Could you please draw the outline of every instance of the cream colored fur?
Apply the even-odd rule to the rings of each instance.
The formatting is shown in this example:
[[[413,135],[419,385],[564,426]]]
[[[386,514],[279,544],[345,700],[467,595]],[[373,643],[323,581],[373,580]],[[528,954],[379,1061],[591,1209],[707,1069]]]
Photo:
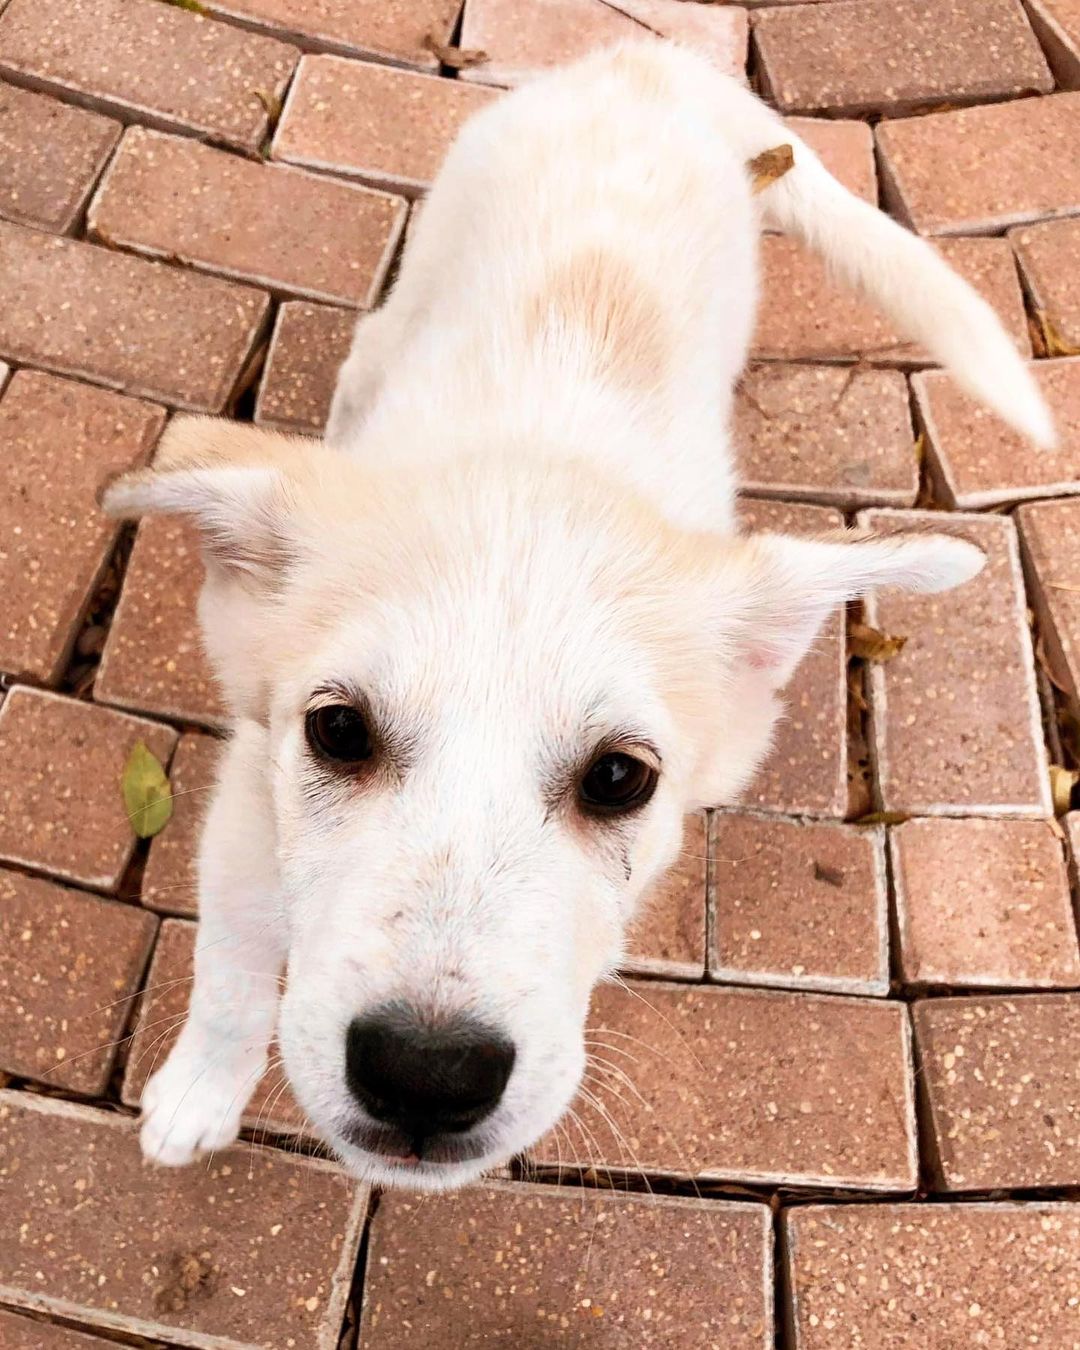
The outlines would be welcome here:
[[[460,1184],[525,1148],[559,1120],[584,1068],[583,1024],[592,987],[618,964],[627,926],[648,889],[677,856],[686,811],[737,800],[768,748],[783,686],[835,606],[880,584],[939,591],[971,577],[983,563],[976,549],[946,536],[810,540],[737,535],[729,412],[754,325],[761,215],[808,240],[1015,425],[1049,442],[1050,421],[1026,371],[991,313],[928,247],[849,195],[752,95],[687,52],[651,40],[589,59],[503,98],[465,127],[429,196],[389,301],[360,322],[337,388],[325,446],[207,419],[174,420],[153,468],[114,484],[105,503],[112,513],[182,512],[202,528],[209,567],[200,618],[235,723],[199,852],[200,931],[190,1015],[176,1048],[145,1089],[143,1147],[150,1158],[177,1164],[232,1140],[276,1029],[292,1086],[316,1128],[354,1171],[382,1182],[435,1189]],[[350,1019],[393,999],[434,1020],[468,1010],[512,1038],[518,1056],[500,1107],[468,1136],[460,1160],[404,1165],[351,1141],[363,1114],[344,1087],[344,1033]],[[409,744],[408,762],[355,783],[328,783],[304,746],[304,710],[328,681],[360,690],[375,719]],[[662,763],[656,795],[638,814],[601,823],[580,811],[574,792],[583,766],[609,738],[654,746]],[[755,199],[746,160],[781,141],[794,142],[795,169]]]

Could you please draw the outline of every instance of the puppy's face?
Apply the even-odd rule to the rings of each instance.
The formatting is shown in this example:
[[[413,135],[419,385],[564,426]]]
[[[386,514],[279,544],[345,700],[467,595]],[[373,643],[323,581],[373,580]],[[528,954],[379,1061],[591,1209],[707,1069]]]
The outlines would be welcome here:
[[[893,581],[935,590],[974,573],[982,558],[965,544],[935,537],[856,543],[722,539],[678,533],[643,505],[570,465],[526,470],[494,457],[427,474],[374,476],[327,452],[210,422],[176,423],[157,470],[116,484],[106,502],[115,511],[172,510],[193,514],[205,533],[209,567],[201,611],[208,646],[236,714],[264,725],[289,957],[278,1035],[295,1093],[326,1139],[357,1172],[381,1182],[435,1189],[458,1185],[523,1150],[555,1124],[575,1094],[585,1064],[583,1025],[593,984],[618,964],[625,932],[643,894],[676,857],[687,810],[734,799],[765,753],[776,712],[775,696],[834,604],[872,584]]]

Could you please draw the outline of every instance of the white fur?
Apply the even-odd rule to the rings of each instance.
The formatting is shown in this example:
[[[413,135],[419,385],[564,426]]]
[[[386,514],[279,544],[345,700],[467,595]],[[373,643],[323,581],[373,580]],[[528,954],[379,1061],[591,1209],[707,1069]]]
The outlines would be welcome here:
[[[384,1183],[439,1188],[460,1184],[523,1149],[554,1124],[574,1094],[584,1065],[582,1025],[594,983],[617,964],[626,927],[643,895],[675,858],[687,809],[735,801],[768,748],[781,688],[835,605],[878,584],[942,590],[976,573],[982,555],[951,537],[804,540],[736,536],[729,411],[754,324],[759,211],[820,249],[1009,420],[1048,443],[1050,422],[1026,371],[988,309],[924,245],[851,197],[754,96],[689,53],[655,41],[591,58],[502,99],[466,126],[427,200],[390,300],[359,324],[329,418],[329,450],[206,419],[176,419],[152,471],[120,481],[105,499],[112,512],[174,511],[192,515],[204,532],[210,570],[201,608],[205,637],[236,722],[200,851],[200,936],[191,1012],[178,1046],[145,1091],[143,1141],[148,1157],[179,1164],[234,1137],[276,1024],[291,1083],[316,1127],[355,1171]],[[349,1144],[345,1130],[362,1114],[344,1089],[344,1031],[350,1019],[388,999],[407,1000],[428,1017],[474,1012],[514,1039],[518,1058],[501,1106],[475,1130],[476,1158],[406,1167]],[[304,749],[303,712],[326,681],[346,681],[370,701],[376,721],[404,733],[409,755],[366,784],[326,783]],[[663,762],[657,795],[635,818],[598,826],[575,805],[575,776],[608,736],[651,741]],[[795,169],[755,199],[745,162],[780,141],[795,143]]]

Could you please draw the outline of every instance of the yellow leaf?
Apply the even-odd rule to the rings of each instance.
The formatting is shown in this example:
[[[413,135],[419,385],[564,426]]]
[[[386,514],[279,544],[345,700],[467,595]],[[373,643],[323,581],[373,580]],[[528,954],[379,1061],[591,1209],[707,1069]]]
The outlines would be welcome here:
[[[172,815],[172,795],[169,780],[161,763],[144,742],[138,741],[132,750],[124,769],[121,784],[124,802],[133,831],[140,838],[151,838],[165,827]]]
[[[901,652],[907,641],[907,637],[889,635],[863,623],[853,622],[849,628],[850,650],[855,657],[877,663],[883,663],[889,661]]]
[[[1062,338],[1046,311],[1038,310],[1037,317],[1042,331],[1047,357],[1067,357],[1080,355],[1080,348]]]
[[[1049,768],[1050,781],[1055,814],[1060,815],[1066,814],[1071,808],[1072,794],[1075,787],[1080,781],[1080,772],[1068,769],[1061,765],[1051,764]]]
[[[481,49],[471,49],[458,47],[440,42],[434,34],[428,34],[424,40],[423,46],[434,55],[441,64],[453,70],[459,70],[486,63],[490,60],[488,53]]]
[[[752,190],[754,194],[760,193],[794,167],[794,156],[793,147],[789,144],[782,144],[763,152],[750,160],[747,165],[752,177]]]

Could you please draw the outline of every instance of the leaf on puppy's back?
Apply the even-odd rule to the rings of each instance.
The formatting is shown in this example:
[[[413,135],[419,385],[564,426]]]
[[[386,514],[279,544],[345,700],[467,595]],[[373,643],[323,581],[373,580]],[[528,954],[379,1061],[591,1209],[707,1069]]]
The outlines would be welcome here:
[[[141,739],[133,748],[123,771],[121,784],[124,803],[134,833],[140,838],[149,838],[159,833],[172,816],[172,795],[169,780],[161,763]]]
[[[907,641],[907,637],[889,635],[863,623],[853,622],[850,626],[849,634],[851,654],[858,658],[877,663],[883,663],[890,660],[901,652]]]
[[[791,144],[782,144],[763,152],[750,160],[747,165],[752,177],[752,190],[754,194],[759,193],[783,176],[794,167],[794,152]]]

